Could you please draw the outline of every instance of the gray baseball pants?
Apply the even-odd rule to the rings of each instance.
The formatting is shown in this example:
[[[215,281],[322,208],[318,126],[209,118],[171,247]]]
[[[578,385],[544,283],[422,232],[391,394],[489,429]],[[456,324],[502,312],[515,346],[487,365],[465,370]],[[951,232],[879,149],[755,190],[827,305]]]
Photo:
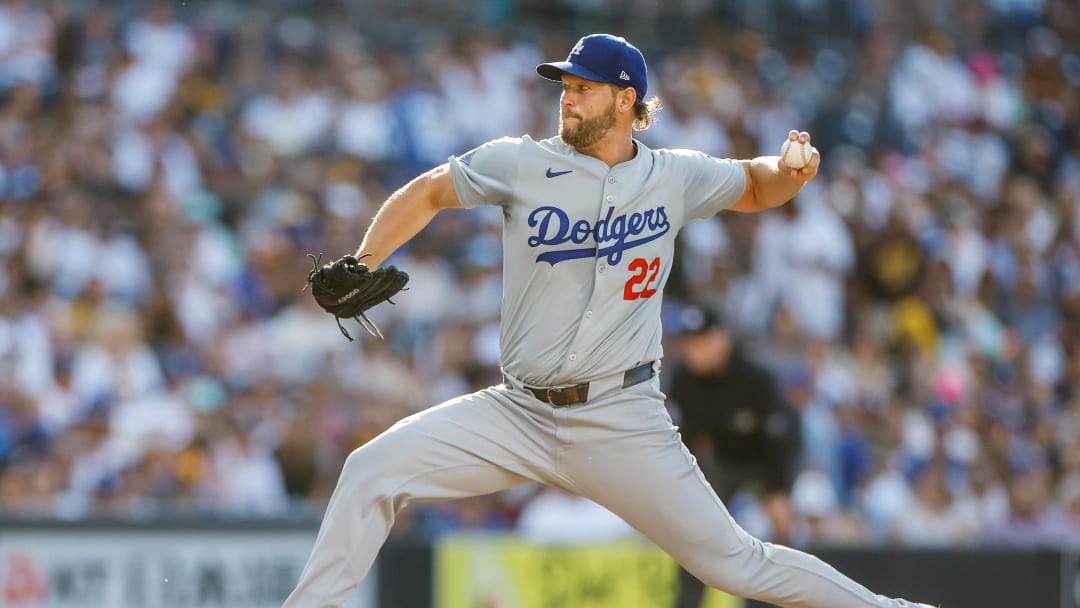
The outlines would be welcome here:
[[[541,482],[591,499],[623,518],[705,583],[729,593],[792,608],[900,608],[912,604],[876,595],[810,554],[755,539],[737,525],[704,478],[667,413],[657,377],[624,390],[621,376],[592,383],[588,403],[564,408],[552,407],[523,390],[517,380],[460,397],[402,420],[348,457],[323,519],[312,553],[294,590],[282,608],[340,608],[371,567],[394,522],[396,512],[412,502],[448,500],[491,493],[530,482]]]

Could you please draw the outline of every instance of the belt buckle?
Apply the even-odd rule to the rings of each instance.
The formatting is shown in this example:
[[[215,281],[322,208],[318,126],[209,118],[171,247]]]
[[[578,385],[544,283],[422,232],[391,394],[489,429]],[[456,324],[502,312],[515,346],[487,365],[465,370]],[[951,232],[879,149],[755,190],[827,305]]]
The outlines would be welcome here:
[[[545,390],[545,399],[548,404],[557,407],[565,407],[565,405],[557,404],[554,400],[553,393],[563,392],[570,387],[566,386],[560,386],[556,387],[547,387]]]
[[[566,385],[547,387],[530,387],[526,385],[525,388],[534,395],[537,399],[554,407],[559,408],[568,407],[584,402],[583,396],[580,392],[570,393],[571,390],[580,391],[584,388],[587,396],[587,384],[583,385]],[[561,402],[556,401],[560,395],[569,397]],[[564,402],[568,400],[572,402]]]

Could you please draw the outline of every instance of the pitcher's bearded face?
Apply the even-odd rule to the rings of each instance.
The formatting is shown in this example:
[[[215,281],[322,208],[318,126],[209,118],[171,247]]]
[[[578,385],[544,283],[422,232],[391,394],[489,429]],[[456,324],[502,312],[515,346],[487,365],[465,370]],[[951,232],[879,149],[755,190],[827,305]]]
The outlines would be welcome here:
[[[559,128],[559,136],[564,142],[578,150],[588,149],[600,142],[616,124],[615,100],[613,98],[607,108],[594,116],[585,117],[576,109],[563,108],[560,115]]]

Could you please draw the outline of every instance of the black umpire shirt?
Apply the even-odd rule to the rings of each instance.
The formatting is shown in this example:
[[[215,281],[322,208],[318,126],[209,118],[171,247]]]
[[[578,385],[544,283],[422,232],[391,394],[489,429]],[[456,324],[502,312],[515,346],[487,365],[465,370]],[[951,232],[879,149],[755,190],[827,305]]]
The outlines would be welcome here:
[[[692,374],[682,362],[675,368],[668,393],[681,413],[680,431],[686,445],[693,449],[704,435],[712,446],[715,465],[719,470],[745,471],[753,469],[755,479],[767,491],[789,491],[795,476],[801,451],[801,438],[798,412],[784,399],[773,373],[742,355],[741,348],[735,347],[727,365],[722,369],[703,375]]]

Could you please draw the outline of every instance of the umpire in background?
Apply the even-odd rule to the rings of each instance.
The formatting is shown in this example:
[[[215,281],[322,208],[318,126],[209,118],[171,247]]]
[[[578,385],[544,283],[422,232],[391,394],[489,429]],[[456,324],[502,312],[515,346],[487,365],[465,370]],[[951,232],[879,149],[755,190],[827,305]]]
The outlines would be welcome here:
[[[760,494],[772,528],[774,542],[787,543],[791,520],[789,493],[796,474],[802,448],[798,414],[784,398],[777,381],[770,371],[747,357],[719,316],[708,307],[688,306],[679,313],[681,358],[670,377],[669,404],[681,420],[679,427],[685,444],[697,458],[701,469],[721,500],[726,504],[741,490]],[[680,587],[675,606],[679,608],[700,608],[706,586],[684,569],[680,569]]]

